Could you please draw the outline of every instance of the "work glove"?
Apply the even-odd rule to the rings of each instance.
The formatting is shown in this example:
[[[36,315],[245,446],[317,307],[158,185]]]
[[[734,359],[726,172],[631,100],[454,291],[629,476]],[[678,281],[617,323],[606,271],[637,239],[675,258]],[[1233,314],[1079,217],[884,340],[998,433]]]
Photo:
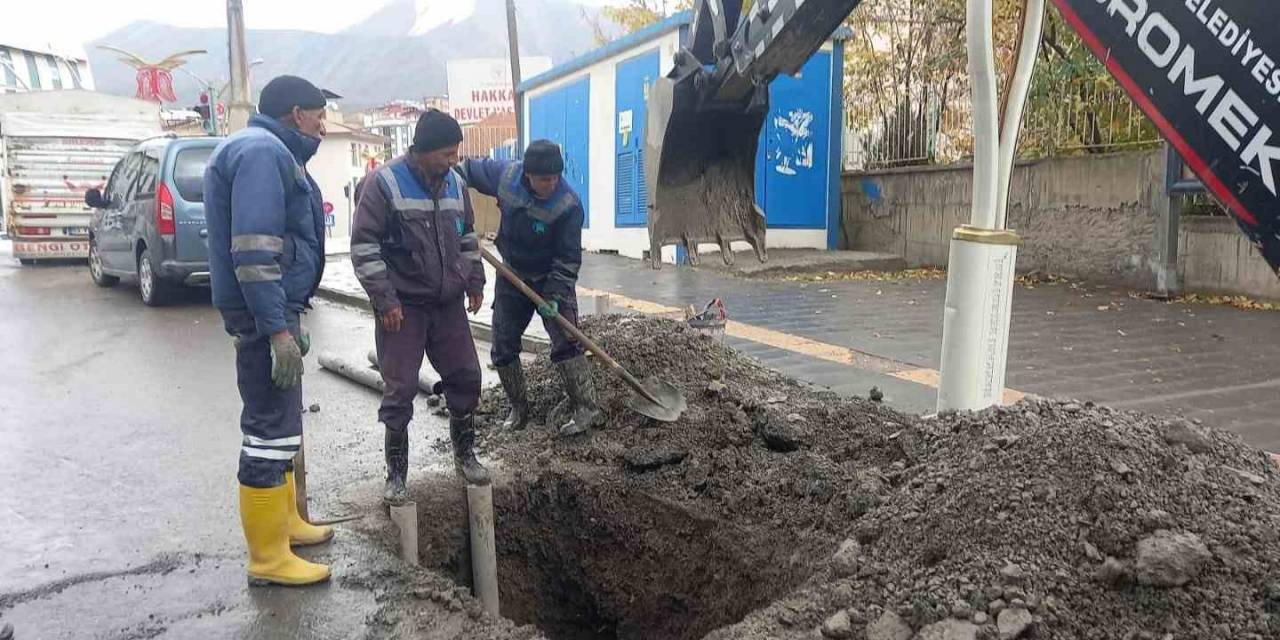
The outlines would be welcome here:
[[[310,352],[311,341],[309,333],[304,329],[300,327],[297,335],[295,336],[301,355],[305,356]]]
[[[272,368],[271,376],[274,384],[281,389],[290,389],[300,385],[303,369],[303,357],[299,342],[291,333],[285,331],[271,335],[270,341]]]
[[[538,306],[536,309],[539,314],[545,318],[554,318],[559,314],[558,309],[558,301],[553,298],[553,299],[546,300],[546,304]]]

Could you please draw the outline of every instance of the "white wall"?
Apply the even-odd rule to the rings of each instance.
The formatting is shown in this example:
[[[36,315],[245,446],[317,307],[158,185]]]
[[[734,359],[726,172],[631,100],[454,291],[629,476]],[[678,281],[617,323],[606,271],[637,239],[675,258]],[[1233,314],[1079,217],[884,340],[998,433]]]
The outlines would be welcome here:
[[[327,230],[331,238],[349,238],[350,223],[354,212],[354,201],[344,193],[344,187],[366,175],[363,161],[357,166],[353,166],[351,148],[353,144],[360,145],[362,160],[365,151],[379,153],[383,145],[369,139],[335,131],[326,136],[314,157],[308,162],[307,169],[319,185],[324,201],[332,204],[336,223]]]
[[[524,113],[528,115],[531,100],[590,76],[590,110],[589,121],[590,139],[589,162],[590,200],[588,210],[590,224],[583,232],[583,247],[589,251],[615,251],[624,256],[640,259],[649,248],[648,230],[644,227],[617,228],[615,223],[616,123],[616,67],[619,63],[658,47],[660,62],[660,75],[667,75],[674,66],[674,57],[680,46],[680,30],[674,30],[664,35],[525,93],[522,106]],[[827,231],[823,229],[771,229],[767,233],[767,247],[772,248],[827,248]],[[675,263],[675,247],[669,246],[662,249],[664,263]],[[699,253],[716,253],[720,249],[713,245],[699,245]],[[733,243],[733,250],[749,250],[750,245],[742,241]],[[526,125],[524,145],[529,143],[529,131]],[[830,52],[832,44],[826,43],[822,50]]]

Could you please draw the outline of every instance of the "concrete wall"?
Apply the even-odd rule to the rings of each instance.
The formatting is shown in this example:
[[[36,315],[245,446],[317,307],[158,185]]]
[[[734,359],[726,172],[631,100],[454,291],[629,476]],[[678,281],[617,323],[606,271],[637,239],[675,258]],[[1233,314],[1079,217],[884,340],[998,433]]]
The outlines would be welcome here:
[[[1013,173],[1008,226],[1022,236],[1024,243],[1018,251],[1019,271],[1037,270],[1093,280],[1119,283],[1153,289],[1163,259],[1160,234],[1168,208],[1164,192],[1165,152],[1151,152],[1051,159],[1020,164]],[[970,221],[972,190],[972,167],[968,164],[845,174],[842,248],[897,253],[914,266],[946,266],[951,235],[955,227]]]
[[[1241,294],[1264,298],[1280,300],[1280,280],[1250,242],[1240,231],[1234,220],[1224,217],[1184,217],[1180,219],[1179,238],[1179,274],[1184,290]]]
[[[1012,179],[1009,226],[1023,237],[1017,260],[1020,273],[1032,270],[1158,291],[1164,274],[1173,270],[1175,250],[1178,291],[1239,294],[1280,300],[1280,279],[1229,217],[1181,216],[1175,245],[1168,240],[1169,201],[1165,193],[1166,151],[1155,151],[1050,159],[1019,164]],[[956,165],[845,174],[841,248],[887,252],[903,256],[911,266],[946,266],[952,229],[970,219],[972,166]]]

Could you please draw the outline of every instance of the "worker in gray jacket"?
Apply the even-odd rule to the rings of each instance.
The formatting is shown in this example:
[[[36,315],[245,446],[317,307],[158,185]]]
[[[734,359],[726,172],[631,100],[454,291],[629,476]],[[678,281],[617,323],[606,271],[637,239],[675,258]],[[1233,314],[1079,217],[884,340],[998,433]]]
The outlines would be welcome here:
[[[384,499],[391,504],[403,502],[407,497],[408,433],[424,353],[440,377],[447,408],[456,469],[470,484],[488,484],[488,472],[474,455],[474,413],[480,396],[481,372],[466,312],[477,313],[481,307],[485,280],[467,187],[454,167],[463,133],[455,119],[433,108],[419,117],[410,151],[368,175],[357,187],[358,204],[352,231],[351,257],[357,277],[368,294],[377,317],[375,335],[378,359],[385,387],[378,418],[385,425],[385,450],[388,473]]]

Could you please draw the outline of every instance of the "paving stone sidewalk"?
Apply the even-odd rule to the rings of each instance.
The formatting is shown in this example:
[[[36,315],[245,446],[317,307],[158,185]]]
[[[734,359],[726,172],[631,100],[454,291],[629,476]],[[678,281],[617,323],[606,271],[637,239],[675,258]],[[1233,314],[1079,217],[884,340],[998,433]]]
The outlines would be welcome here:
[[[1280,452],[1280,343],[1273,339],[1280,313],[1207,305],[1168,303],[1138,298],[1118,288],[1076,283],[1049,283],[1015,288],[1007,386],[1030,394],[1089,400],[1129,409],[1184,415],[1240,434],[1253,445]],[[722,297],[734,321],[826,345],[833,345],[922,370],[938,368],[945,280],[941,278],[903,280],[806,282],[744,279],[716,269],[666,267],[656,272],[640,261],[607,255],[585,254],[579,287],[678,308]],[[933,388],[893,377],[872,367],[853,366],[749,339],[730,337],[727,342],[785,373],[848,394],[866,395],[872,385],[881,388],[890,404],[909,411],[931,411],[937,393]],[[359,286],[344,259],[327,265],[324,288]],[[488,308],[478,320],[488,322]]]
[[[1129,409],[1180,414],[1239,433],[1255,446],[1280,452],[1280,341],[1274,339],[1280,313],[1210,305],[1172,303],[1143,299],[1115,287],[1063,282],[1015,287],[1007,387],[1038,395],[1089,400]],[[721,297],[734,320],[927,368],[938,368],[946,279],[811,282],[748,280],[701,269],[669,267],[655,272],[642,262],[612,256],[590,255],[585,258],[580,285],[678,307]],[[737,344],[781,371],[845,392],[863,395],[877,379],[888,397],[907,409],[926,410],[933,405],[934,390],[779,349]]]

